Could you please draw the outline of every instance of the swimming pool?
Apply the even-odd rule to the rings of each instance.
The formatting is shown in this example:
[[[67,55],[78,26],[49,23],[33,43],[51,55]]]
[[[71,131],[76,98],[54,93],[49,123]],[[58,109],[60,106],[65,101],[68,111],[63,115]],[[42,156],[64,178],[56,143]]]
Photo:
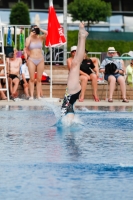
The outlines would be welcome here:
[[[77,123],[70,127],[58,127],[57,120],[53,111],[50,107],[40,106],[32,107],[10,106],[6,107],[4,106],[0,108],[0,166],[0,199],[9,200],[54,200],[69,200],[86,199],[97,200],[101,199],[110,200],[114,199],[118,200],[133,199],[133,191],[132,187],[133,183],[133,115],[132,108],[128,107],[83,107],[76,109]]]

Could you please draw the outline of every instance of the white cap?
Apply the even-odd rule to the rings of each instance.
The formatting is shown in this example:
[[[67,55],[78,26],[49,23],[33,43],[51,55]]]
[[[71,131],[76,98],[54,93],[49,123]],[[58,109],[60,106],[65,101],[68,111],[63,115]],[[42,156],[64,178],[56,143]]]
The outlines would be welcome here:
[[[133,51],[129,51],[128,55],[132,57],[133,57]]]
[[[78,50],[77,49],[77,46],[72,46],[71,48],[71,52],[74,51]]]
[[[108,50],[109,53],[114,52],[116,52],[115,48],[113,47],[109,47]]]

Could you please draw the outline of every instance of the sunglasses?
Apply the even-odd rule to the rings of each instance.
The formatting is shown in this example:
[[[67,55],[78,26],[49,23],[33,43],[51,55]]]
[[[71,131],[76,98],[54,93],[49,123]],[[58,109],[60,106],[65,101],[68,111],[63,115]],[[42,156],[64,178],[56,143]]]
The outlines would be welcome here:
[[[74,51],[71,51],[71,53],[76,52],[76,50],[72,50]]]
[[[130,64],[133,65],[132,61]]]
[[[115,52],[109,52],[109,54],[115,54]]]

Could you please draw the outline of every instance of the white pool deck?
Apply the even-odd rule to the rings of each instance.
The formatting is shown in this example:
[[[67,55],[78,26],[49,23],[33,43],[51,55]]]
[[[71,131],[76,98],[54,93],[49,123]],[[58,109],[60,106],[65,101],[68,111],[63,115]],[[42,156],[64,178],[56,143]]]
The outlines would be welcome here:
[[[4,100],[0,100],[0,106],[7,106],[5,105],[14,106],[46,106],[48,101],[49,103],[61,106],[63,100],[55,99],[43,98],[43,99],[39,101],[40,100],[36,100],[36,99],[31,101],[29,100],[23,100],[17,99],[16,101],[10,100],[11,101]],[[111,103],[107,101],[103,100],[99,102],[96,102],[92,100],[85,99],[83,102],[79,102],[78,100],[76,101],[75,106],[84,106],[82,107],[89,106],[133,106],[133,100],[129,100],[129,103],[125,103],[121,101],[123,100],[115,100]]]

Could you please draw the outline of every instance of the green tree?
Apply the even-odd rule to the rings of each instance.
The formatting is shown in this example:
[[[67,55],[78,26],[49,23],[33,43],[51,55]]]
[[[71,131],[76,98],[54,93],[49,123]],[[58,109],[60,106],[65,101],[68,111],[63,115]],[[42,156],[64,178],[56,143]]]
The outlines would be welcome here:
[[[10,24],[19,25],[30,25],[30,19],[29,12],[27,4],[26,4],[22,2],[19,2],[15,4],[12,9],[10,15]]]
[[[95,22],[98,23],[100,21],[106,21],[107,17],[111,16],[111,4],[109,3],[107,3],[101,0],[75,0],[68,5],[68,10],[69,14],[71,14],[73,22],[74,21],[78,20],[83,21],[87,21],[89,28],[89,25]]]

